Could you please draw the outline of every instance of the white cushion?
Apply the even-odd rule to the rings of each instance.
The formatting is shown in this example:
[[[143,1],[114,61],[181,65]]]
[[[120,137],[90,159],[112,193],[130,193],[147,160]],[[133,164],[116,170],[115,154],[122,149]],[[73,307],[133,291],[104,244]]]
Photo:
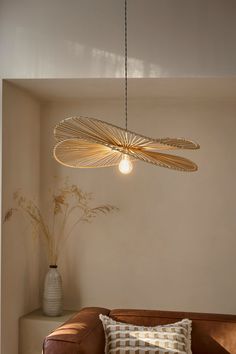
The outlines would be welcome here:
[[[165,325],[160,325],[153,327],[138,326],[130,324],[115,321],[109,317],[100,314],[100,318],[103,324],[106,340],[105,354],[181,354],[192,354],[191,349],[191,321],[187,319],[171,324]]]

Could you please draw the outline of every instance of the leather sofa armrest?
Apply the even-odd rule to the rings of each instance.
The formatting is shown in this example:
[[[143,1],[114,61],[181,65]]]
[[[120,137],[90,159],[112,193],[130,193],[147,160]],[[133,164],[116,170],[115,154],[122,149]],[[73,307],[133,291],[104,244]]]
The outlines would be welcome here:
[[[58,328],[45,338],[43,345],[43,354],[103,354],[105,349],[105,338],[102,324],[99,318],[99,314],[109,315],[110,310],[103,308],[98,308],[95,307],[91,308],[84,308],[73,317],[60,327]]]

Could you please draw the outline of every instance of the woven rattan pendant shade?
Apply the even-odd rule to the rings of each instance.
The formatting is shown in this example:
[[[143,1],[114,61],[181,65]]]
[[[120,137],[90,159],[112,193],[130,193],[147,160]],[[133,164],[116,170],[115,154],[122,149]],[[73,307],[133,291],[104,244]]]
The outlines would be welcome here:
[[[188,149],[198,149],[199,145],[191,141],[180,138],[170,138],[154,139],[146,137],[94,118],[78,117],[71,117],[60,122],[55,128],[54,135],[58,142],[54,149],[54,156],[56,160],[66,166],[77,168],[93,168],[114,166],[119,164],[124,154],[128,155],[133,160],[139,160],[159,166],[181,171],[197,171],[197,165],[188,159],[170,154],[159,152],[165,150]]]

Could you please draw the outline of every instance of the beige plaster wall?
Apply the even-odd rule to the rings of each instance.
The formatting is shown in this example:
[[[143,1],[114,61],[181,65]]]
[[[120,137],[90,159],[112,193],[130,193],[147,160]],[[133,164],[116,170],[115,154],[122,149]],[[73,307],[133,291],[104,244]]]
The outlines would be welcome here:
[[[123,33],[124,23],[124,0],[69,0],[69,6],[67,0],[41,0],[36,2],[31,0],[1,0],[0,7],[0,76],[7,78],[53,78],[96,77],[101,78],[108,77],[112,78],[123,77],[124,43]],[[236,23],[236,2],[232,0],[129,0],[128,5],[129,74],[135,77],[203,77],[235,76],[236,70],[236,50],[235,45]]]
[[[78,308],[85,306],[125,307],[208,312],[236,313],[235,259],[236,235],[235,201],[236,161],[235,157],[236,145],[235,135],[236,121],[236,104],[231,102],[199,101],[164,101],[140,99],[129,103],[129,128],[152,137],[183,136],[197,140],[201,145],[201,151],[184,153],[199,164],[199,172],[192,174],[181,173],[155,167],[141,162],[136,165],[131,176],[121,176],[116,169],[79,170],[67,168],[58,164],[52,157],[53,138],[52,131],[55,124],[65,117],[77,115],[93,116],[119,125],[123,123],[123,102],[118,100],[92,100],[77,102],[58,102],[45,104],[42,111],[41,138],[41,196],[44,204],[53,176],[69,176],[73,183],[77,183],[84,189],[95,193],[98,202],[109,202],[121,208],[119,213],[97,219],[90,225],[79,225],[73,238],[64,250],[63,256],[59,265],[63,278],[65,297],[65,308]]]
[[[12,205],[12,195],[14,191],[20,188],[24,191],[26,196],[39,200],[40,129],[40,106],[38,102],[27,93],[5,82],[3,88],[3,213]],[[31,230],[21,215],[15,215],[10,222],[3,225],[2,244],[2,349],[2,354],[17,354],[18,350],[18,320],[20,316],[38,307],[39,303],[39,252],[38,241],[32,238]]]

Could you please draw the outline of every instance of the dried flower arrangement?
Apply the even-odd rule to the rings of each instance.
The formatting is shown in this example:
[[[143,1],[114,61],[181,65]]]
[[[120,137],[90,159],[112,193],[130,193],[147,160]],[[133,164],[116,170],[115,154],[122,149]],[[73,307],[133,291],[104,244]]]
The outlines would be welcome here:
[[[50,264],[56,265],[57,263],[65,242],[69,239],[77,225],[81,222],[89,223],[100,214],[104,214],[105,215],[113,211],[117,211],[119,209],[109,204],[92,207],[93,196],[91,193],[83,192],[77,185],[69,184],[67,178],[61,187],[52,192],[50,207],[51,223],[47,223],[37,203],[32,200],[25,197],[18,191],[14,193],[13,198],[16,206],[7,210],[4,218],[4,222],[10,220],[13,214],[19,211],[24,215],[32,227],[33,232],[39,233],[44,238],[46,245]]]

